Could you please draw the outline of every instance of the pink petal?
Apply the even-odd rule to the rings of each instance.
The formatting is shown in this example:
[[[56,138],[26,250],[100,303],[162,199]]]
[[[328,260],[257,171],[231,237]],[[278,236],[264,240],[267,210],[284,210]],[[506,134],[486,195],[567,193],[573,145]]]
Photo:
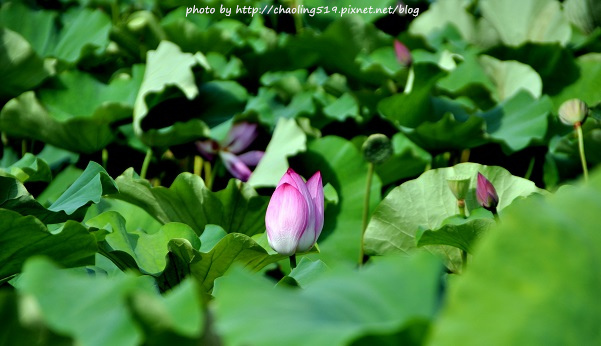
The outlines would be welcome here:
[[[197,148],[197,149],[201,154],[203,156],[208,160],[212,160],[214,155],[218,152],[219,148],[219,146],[215,141],[211,140],[207,140],[205,141],[196,141],[195,144]]]
[[[396,56],[398,61],[403,65],[407,66],[411,64],[412,62],[412,58],[410,52],[406,46],[398,40],[394,40],[394,47]]]
[[[478,173],[477,180],[476,196],[478,201],[480,205],[486,208],[495,207],[498,203],[498,196],[494,187],[490,181],[480,173]]]
[[[272,196],[267,209],[265,219],[268,241],[270,245],[274,250],[283,255],[289,256],[295,253],[300,239],[305,231],[308,219],[308,209],[304,198],[300,192],[293,186],[289,184],[283,184],[276,189]]]
[[[307,182],[307,187],[312,198],[315,210],[315,238],[314,242],[316,242],[322,230],[324,221],[324,193],[322,179],[320,172],[318,170]]]
[[[247,182],[252,172],[248,166],[239,158],[235,155],[229,152],[223,151],[219,152],[222,159],[227,170],[236,178],[242,181]]]
[[[223,147],[228,149],[231,153],[237,154],[247,148],[256,138],[258,134],[257,128],[257,124],[243,122],[234,125],[230,130],[223,145]]]
[[[238,158],[243,161],[246,165],[251,166],[257,166],[259,162],[262,158],[264,156],[264,152],[262,151],[250,151],[243,154],[238,155]]]
[[[307,250],[313,246],[316,238],[316,229],[315,206],[311,195],[303,178],[290,167],[277,185],[280,186],[284,184],[289,184],[296,188],[304,198],[306,202],[308,211],[308,216],[307,229],[300,245],[299,246]]]

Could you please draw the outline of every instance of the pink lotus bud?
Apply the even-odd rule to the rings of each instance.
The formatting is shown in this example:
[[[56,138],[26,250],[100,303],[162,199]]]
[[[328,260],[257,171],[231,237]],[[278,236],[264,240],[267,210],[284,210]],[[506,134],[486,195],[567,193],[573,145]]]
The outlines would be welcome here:
[[[324,217],[324,202],[323,187],[320,172],[315,173],[306,184],[303,178],[291,169],[288,169],[280,181],[268,205],[265,219],[268,241],[271,247],[280,254],[288,256],[298,252],[305,252],[312,248],[319,236],[323,227]]]
[[[499,199],[496,191],[494,187],[490,181],[480,173],[478,173],[477,180],[476,196],[479,204],[483,207],[489,210],[495,210]]]
[[[404,44],[397,40],[394,40],[394,46],[395,52],[397,59],[402,65],[407,66],[411,65],[412,61],[411,53],[408,49]]]

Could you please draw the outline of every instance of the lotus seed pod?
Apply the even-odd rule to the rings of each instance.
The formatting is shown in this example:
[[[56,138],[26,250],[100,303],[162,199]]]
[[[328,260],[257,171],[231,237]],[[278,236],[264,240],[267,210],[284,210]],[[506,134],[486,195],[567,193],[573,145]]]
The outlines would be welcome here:
[[[582,123],[585,119],[588,113],[588,108],[586,104],[582,100],[578,99],[571,99],[562,103],[559,109],[559,118],[564,124],[573,126],[578,123]]]
[[[363,153],[365,158],[368,162],[377,163],[383,162],[393,155],[393,151],[392,144],[388,137],[382,134],[374,134],[369,136],[362,146]]]
[[[470,177],[454,177],[446,180],[451,191],[457,200],[462,200],[466,199],[469,188],[470,182]]]

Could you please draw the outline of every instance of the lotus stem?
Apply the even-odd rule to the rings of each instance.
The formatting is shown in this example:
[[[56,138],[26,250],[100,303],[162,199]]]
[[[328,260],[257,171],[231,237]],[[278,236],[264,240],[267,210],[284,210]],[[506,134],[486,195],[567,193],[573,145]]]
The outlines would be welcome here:
[[[193,173],[198,176],[201,176],[203,164],[203,160],[199,155],[195,155],[197,156],[194,156],[194,162]]]
[[[107,169],[108,159],[108,150],[105,148],[103,148],[102,151],[102,166],[105,170]]]
[[[464,272],[467,266],[467,259],[468,255],[466,251],[465,250],[461,250],[462,268],[462,273]]]
[[[359,266],[363,266],[364,250],[364,235],[367,228],[369,215],[370,194],[373,175],[374,173],[374,166],[375,166],[373,162],[368,162],[368,170],[366,186],[364,201],[362,221],[362,228],[360,244],[359,262]]]
[[[147,172],[152,156],[152,149],[148,147],[145,158],[142,165],[140,176],[142,179],[146,179]]]
[[[210,190],[212,189],[213,182],[212,169],[210,162],[206,161],[204,162],[205,180],[204,178],[206,187]]]
[[[464,218],[466,218],[465,205],[465,200],[463,199],[458,199],[457,202],[458,207],[460,216]]]
[[[296,259],[296,254],[291,254],[293,255],[289,256],[290,266],[291,270],[295,268],[296,268],[297,264]]]
[[[584,177],[585,182],[588,182],[588,171],[585,154],[584,147],[584,141],[583,136],[582,127],[580,122],[577,122],[574,126],[577,133],[579,150],[583,171]]]

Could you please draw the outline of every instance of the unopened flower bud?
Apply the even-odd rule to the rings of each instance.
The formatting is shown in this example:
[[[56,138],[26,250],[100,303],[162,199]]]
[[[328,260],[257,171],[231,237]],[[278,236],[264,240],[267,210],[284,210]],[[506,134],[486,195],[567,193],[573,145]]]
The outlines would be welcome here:
[[[268,241],[271,247],[280,254],[290,256],[298,252],[305,252],[311,249],[317,240],[322,230],[324,221],[324,197],[322,180],[320,172],[315,173],[306,183],[300,175],[289,168],[280,181],[270,200],[266,213],[265,221]]]
[[[402,43],[398,40],[394,40],[394,44],[395,54],[397,58],[397,59],[402,65],[407,66],[411,65],[412,61],[411,53],[410,52],[408,48]]]
[[[578,99],[571,99],[562,103],[558,111],[560,120],[565,124],[573,126],[584,121],[589,111],[587,105],[582,100]]]
[[[369,136],[362,146],[363,153],[365,158],[368,162],[377,163],[383,162],[393,155],[393,151],[392,144],[388,137],[382,134],[374,134]]]
[[[499,199],[496,190],[490,181],[480,173],[478,173],[477,182],[476,195],[478,203],[483,207],[488,210],[496,210],[498,203]]]

